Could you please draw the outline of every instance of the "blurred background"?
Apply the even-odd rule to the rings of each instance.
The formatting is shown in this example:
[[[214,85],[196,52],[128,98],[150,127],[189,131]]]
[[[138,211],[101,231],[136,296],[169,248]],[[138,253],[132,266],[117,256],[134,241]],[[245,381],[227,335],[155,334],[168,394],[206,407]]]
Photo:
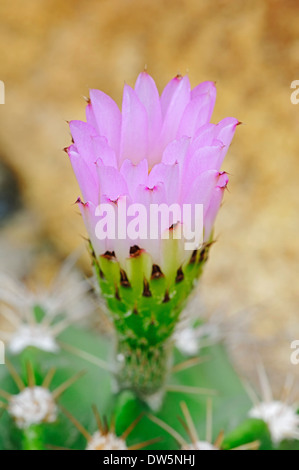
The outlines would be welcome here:
[[[261,347],[264,361],[281,378],[288,369],[298,374],[299,366],[290,366],[290,341],[299,338],[299,295],[298,288],[299,266],[299,131],[299,106],[291,103],[291,82],[299,78],[299,2],[295,0],[222,0],[211,2],[202,0],[36,0],[2,0],[0,4],[0,78],[5,84],[5,104],[0,106],[0,268],[29,283],[48,283],[62,261],[71,252],[82,245],[82,255],[79,265],[85,274],[90,274],[90,262],[84,248],[85,229],[74,203],[79,193],[67,155],[61,149],[71,143],[66,120],[84,119],[85,105],[83,97],[88,95],[89,88],[98,88],[113,96],[120,105],[124,80],[132,85],[145,64],[161,90],[174,75],[188,73],[193,87],[204,79],[217,81],[218,96],[212,121],[216,122],[227,116],[234,116],[244,123],[238,130],[223,167],[231,176],[223,207],[216,224],[217,243],[213,247],[201,284],[200,297],[205,309],[212,314],[218,312],[229,317],[252,316],[251,333]],[[253,357],[245,347],[234,354],[243,358],[242,367],[250,373],[253,367]]]

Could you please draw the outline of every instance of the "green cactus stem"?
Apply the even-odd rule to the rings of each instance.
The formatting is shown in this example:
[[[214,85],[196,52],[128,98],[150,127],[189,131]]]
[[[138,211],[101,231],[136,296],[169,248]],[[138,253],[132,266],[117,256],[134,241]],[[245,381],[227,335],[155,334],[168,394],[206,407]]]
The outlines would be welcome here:
[[[210,244],[208,244],[200,251],[194,251],[188,262],[176,270],[172,270],[173,275],[165,276],[158,265],[152,265],[150,256],[144,251],[132,246],[130,257],[127,261],[125,270],[121,268],[113,253],[107,252],[97,259],[93,253],[93,262],[102,294],[106,301],[115,327],[118,345],[116,352],[116,360],[118,373],[117,377],[120,389],[132,389],[142,398],[152,395],[162,390],[168,373],[171,362],[172,343],[171,338],[179,319],[181,311],[185,306],[189,295],[201,274],[203,266],[207,258]]]

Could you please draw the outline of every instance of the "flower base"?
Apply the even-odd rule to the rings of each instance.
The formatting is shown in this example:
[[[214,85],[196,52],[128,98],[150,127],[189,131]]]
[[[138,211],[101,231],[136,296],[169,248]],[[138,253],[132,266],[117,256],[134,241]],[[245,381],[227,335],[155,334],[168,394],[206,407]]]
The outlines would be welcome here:
[[[117,363],[118,375],[117,379],[120,389],[131,389],[140,397],[147,401],[148,397],[156,393],[163,394],[163,387],[167,378],[171,361],[172,343],[171,339],[179,320],[181,311],[185,306],[192,290],[201,273],[208,254],[210,244],[206,244],[201,251],[194,252],[185,266],[179,268],[172,277],[164,275],[158,266],[152,264],[148,254],[137,248],[127,261],[125,272],[120,266],[113,253],[107,253],[97,259],[93,252],[94,265],[102,295],[106,300],[111,318],[114,324],[118,340]]]

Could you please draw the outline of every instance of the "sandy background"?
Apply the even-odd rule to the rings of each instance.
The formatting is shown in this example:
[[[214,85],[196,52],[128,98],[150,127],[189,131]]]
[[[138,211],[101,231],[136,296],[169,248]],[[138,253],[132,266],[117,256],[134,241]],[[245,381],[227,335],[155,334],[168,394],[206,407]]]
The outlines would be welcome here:
[[[299,105],[293,105],[290,100],[292,80],[299,79],[299,1],[247,0],[242,1],[166,0],[58,0],[2,0],[0,4],[0,77],[6,84],[6,104],[0,106],[0,162],[5,163],[12,172],[12,177],[0,166],[0,197],[3,210],[0,231],[0,246],[1,268],[8,269],[20,277],[46,283],[61,260],[71,251],[83,243],[81,235],[85,235],[83,224],[73,203],[78,195],[78,188],[66,155],[60,150],[71,142],[65,120],[84,118],[84,95],[88,95],[88,88],[98,88],[112,95],[120,104],[124,80],[132,85],[146,63],[160,89],[177,73],[188,73],[193,86],[204,79],[217,81],[218,95],[213,122],[228,115],[236,117],[245,124],[239,127],[223,168],[231,174],[229,189],[215,228],[218,237],[202,280],[201,296],[208,312],[222,311],[226,315],[255,312],[253,331],[258,339],[270,340],[271,346],[263,348],[264,360],[277,374],[284,374],[287,367],[298,376],[299,366],[290,366],[290,340],[299,339],[299,295],[298,291],[299,259],[298,235],[299,231]],[[88,273],[90,260],[84,254],[80,266]],[[252,359],[249,353],[243,367],[251,369]],[[22,210],[13,212],[20,198]],[[6,212],[12,213],[10,218],[3,218]],[[19,196],[15,185],[14,177],[18,183]]]

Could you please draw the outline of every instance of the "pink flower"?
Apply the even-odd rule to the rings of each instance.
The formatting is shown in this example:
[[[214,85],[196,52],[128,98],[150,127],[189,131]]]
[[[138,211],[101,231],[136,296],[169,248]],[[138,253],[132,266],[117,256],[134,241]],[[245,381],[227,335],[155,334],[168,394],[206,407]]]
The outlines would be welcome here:
[[[150,254],[153,264],[158,264],[164,274],[175,272],[192,254],[184,249],[182,243],[174,244],[174,240],[152,239],[148,237],[140,238],[134,241],[129,237],[115,239],[111,237],[101,240],[96,236],[96,226],[99,219],[96,214],[96,209],[99,204],[110,204],[118,217],[125,197],[127,206],[134,203],[144,204],[149,214],[151,204],[178,204],[181,208],[185,203],[190,205],[203,204],[204,242],[209,240],[228,180],[227,174],[221,171],[221,166],[239,121],[233,118],[225,118],[217,124],[210,123],[216,97],[216,90],[213,82],[202,82],[192,90],[188,77],[177,76],[168,83],[160,97],[154,81],[145,71],[138,76],[134,89],[125,84],[121,112],[113,100],[100,90],[90,90],[90,99],[86,108],[86,122],[78,121],[70,121],[70,128],[74,143],[67,150],[85,202],[78,201],[93,248],[98,257],[108,251],[113,252],[122,266],[130,254],[130,247],[135,244]],[[178,225],[183,226],[185,220],[175,220],[173,226],[164,226],[163,230],[174,231]],[[141,224],[146,226],[147,220],[141,218]]]

